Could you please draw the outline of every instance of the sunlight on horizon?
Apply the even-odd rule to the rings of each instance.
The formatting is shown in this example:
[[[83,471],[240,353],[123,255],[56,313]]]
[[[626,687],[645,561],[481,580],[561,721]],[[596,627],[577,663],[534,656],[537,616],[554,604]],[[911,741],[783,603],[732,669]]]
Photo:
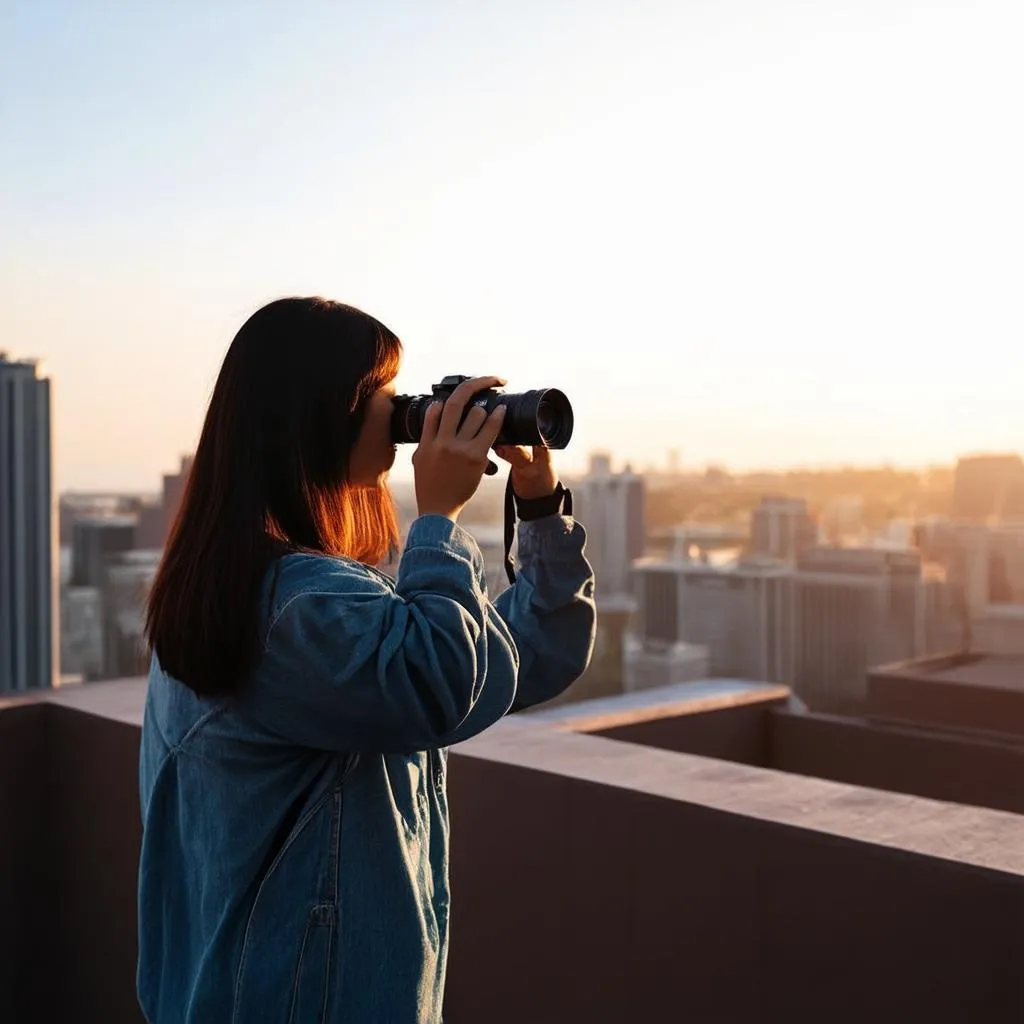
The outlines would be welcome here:
[[[155,13],[111,3],[87,12],[53,2],[10,14],[0,41],[0,95],[15,97],[0,115],[11,158],[1,172],[4,235],[0,349],[46,358],[55,380],[59,487],[153,489],[194,444],[221,356],[247,314],[277,295],[320,293],[362,306],[397,330],[407,346],[400,388],[421,391],[448,372],[503,373],[511,389],[562,386],[577,408],[577,435],[562,464],[577,471],[595,447],[642,467],[679,448],[684,468],[947,462],[968,451],[1024,448],[1019,396],[1024,378],[1024,313],[1017,297],[1024,268],[1024,144],[1018,131],[1024,15],[1013,3],[747,3],[716,4],[515,4],[389,4],[353,15],[317,3],[293,4],[285,25],[270,4]]]

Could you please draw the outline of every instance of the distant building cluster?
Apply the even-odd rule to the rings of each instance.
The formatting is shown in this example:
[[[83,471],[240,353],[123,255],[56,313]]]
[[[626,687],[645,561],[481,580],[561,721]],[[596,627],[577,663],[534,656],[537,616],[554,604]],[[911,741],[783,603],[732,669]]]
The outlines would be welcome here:
[[[638,610],[623,676],[637,685],[663,685],[697,677],[696,660],[703,654],[707,676],[758,680],[788,684],[815,710],[855,713],[862,704],[869,667],[952,649],[959,640],[956,608],[945,579],[924,565],[919,551],[869,547],[844,547],[820,543],[816,524],[804,501],[768,496],[752,515],[750,541],[741,556],[717,565],[687,552],[672,558],[648,558],[633,564]]]
[[[161,494],[154,500],[105,495],[67,495],[61,501],[60,666],[62,678],[89,681],[138,675],[146,672],[148,660],[144,635],[144,611],[157,568],[182,500],[192,459],[185,457],[178,472],[164,475]]]
[[[698,677],[703,656],[708,676],[754,679],[788,684],[813,710],[854,714],[863,710],[865,681],[871,666],[954,652],[982,651],[1003,656],[1024,653],[1024,461],[1017,454],[961,458],[956,468],[951,516],[914,523],[893,522],[871,539],[866,538],[857,497],[832,501],[816,520],[802,500],[769,495],[752,514],[749,541],[739,556],[715,565],[707,556],[706,534],[695,553],[691,537],[671,552],[635,561],[632,574],[639,607],[627,640],[623,675],[625,688],[670,684]]]

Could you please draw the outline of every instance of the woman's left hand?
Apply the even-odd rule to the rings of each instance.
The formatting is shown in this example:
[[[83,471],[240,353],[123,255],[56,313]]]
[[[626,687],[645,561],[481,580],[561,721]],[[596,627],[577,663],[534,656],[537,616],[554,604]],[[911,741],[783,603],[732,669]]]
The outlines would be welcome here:
[[[523,446],[503,445],[494,448],[496,454],[511,465],[512,488],[519,498],[526,500],[550,496],[558,486],[558,476],[552,462],[550,449],[544,446],[535,446],[531,449]]]

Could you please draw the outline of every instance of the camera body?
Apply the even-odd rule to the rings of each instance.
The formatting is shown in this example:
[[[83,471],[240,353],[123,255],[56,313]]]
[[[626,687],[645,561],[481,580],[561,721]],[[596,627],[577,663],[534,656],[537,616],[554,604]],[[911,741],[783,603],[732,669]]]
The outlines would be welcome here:
[[[490,413],[500,405],[507,406],[505,421],[494,445],[542,445],[554,449],[566,448],[571,438],[574,424],[572,407],[564,393],[556,389],[540,389],[519,393],[510,393],[491,388],[478,392],[468,407],[481,406]],[[432,387],[431,394],[414,396],[402,395],[394,399],[391,427],[392,439],[394,444],[417,443],[421,437],[425,412],[433,401],[446,402],[458,386],[469,378],[464,375],[448,375]]]

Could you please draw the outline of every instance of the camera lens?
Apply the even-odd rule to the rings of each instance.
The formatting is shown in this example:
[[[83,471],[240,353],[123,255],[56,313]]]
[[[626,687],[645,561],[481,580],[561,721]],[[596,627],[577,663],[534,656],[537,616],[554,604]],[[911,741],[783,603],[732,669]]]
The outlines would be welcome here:
[[[548,400],[543,399],[538,407],[537,418],[538,429],[542,437],[546,439],[553,434],[556,428],[557,420],[551,404]]]
[[[543,392],[537,406],[536,419],[538,433],[545,444],[551,448],[561,449],[567,446],[572,435],[574,423],[572,408],[566,396],[560,390],[549,389]]]
[[[555,389],[544,389],[502,396],[509,412],[497,443],[523,445],[543,445],[555,449],[565,448],[571,439],[573,428],[573,415],[571,405],[563,392]]]
[[[391,429],[392,441],[396,444],[415,443],[419,441],[422,431],[424,414],[431,396],[412,396],[402,395],[395,398],[393,402],[391,422]]]

